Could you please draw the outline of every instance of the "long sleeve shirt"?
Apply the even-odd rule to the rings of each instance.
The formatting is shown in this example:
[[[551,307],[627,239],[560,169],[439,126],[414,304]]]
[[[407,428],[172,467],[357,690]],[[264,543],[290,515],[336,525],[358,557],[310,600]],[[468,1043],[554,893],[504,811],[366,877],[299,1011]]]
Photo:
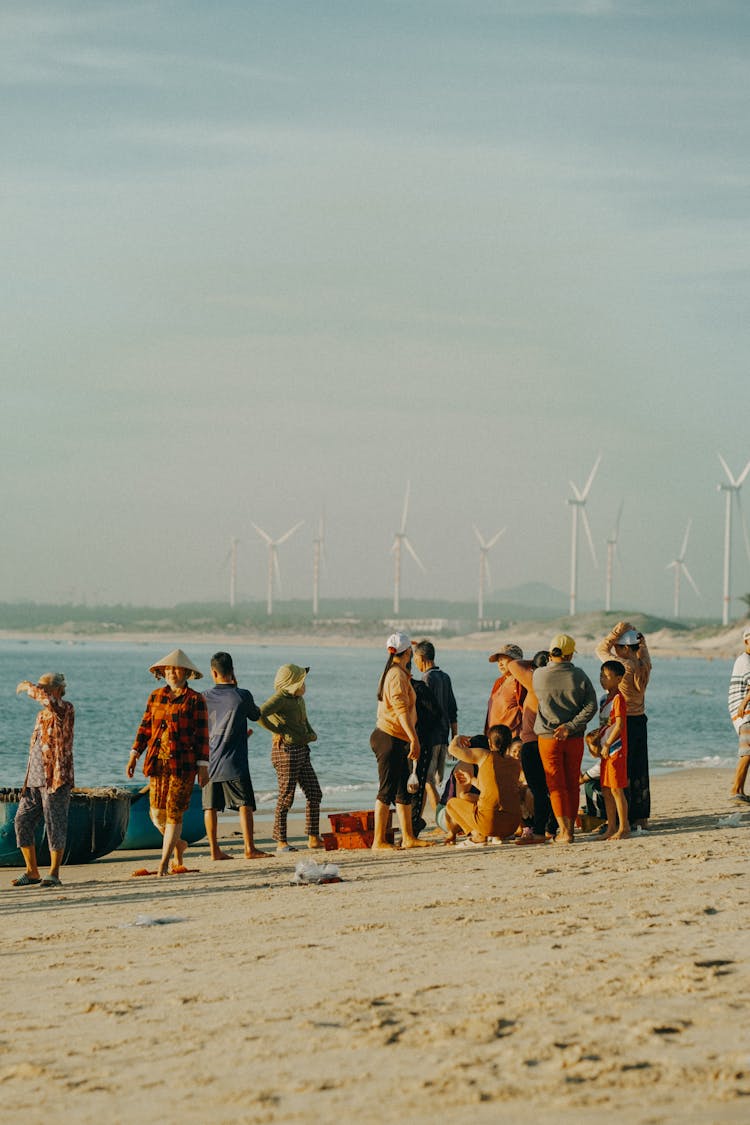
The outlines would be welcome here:
[[[628,716],[645,715],[645,693],[650,678],[652,663],[645,640],[641,641],[637,652],[628,649],[628,654],[616,653],[612,650],[615,643],[619,643],[619,638],[626,630],[615,627],[595,649],[596,655],[602,662],[612,659],[620,660],[625,669],[625,674],[620,682],[619,689],[625,699]]]
[[[161,776],[167,774],[185,778],[196,772],[199,766],[208,766],[209,758],[208,720],[205,700],[201,694],[187,687],[179,695],[175,695],[168,685],[156,689],[150,696],[133,745],[133,751],[139,756],[146,751],[143,769],[145,776]]]
[[[26,688],[28,696],[44,705],[37,716],[31,739],[32,752],[37,742],[41,750],[41,757],[46,787],[53,792],[65,785],[74,785],[73,748],[74,726],[74,706],[66,701],[52,696],[42,687],[31,685]]]
[[[290,695],[282,690],[276,692],[260,706],[260,720],[262,726],[279,738],[285,747],[298,747],[305,746],[317,739],[317,735],[308,721],[304,699],[299,696]]]
[[[552,737],[556,728],[562,725],[568,726],[569,737],[582,736],[589,722],[597,711],[598,701],[593,685],[583,670],[566,661],[561,662],[551,661],[547,666],[535,670],[533,674],[533,688],[538,700],[538,709],[534,729],[537,736]]]

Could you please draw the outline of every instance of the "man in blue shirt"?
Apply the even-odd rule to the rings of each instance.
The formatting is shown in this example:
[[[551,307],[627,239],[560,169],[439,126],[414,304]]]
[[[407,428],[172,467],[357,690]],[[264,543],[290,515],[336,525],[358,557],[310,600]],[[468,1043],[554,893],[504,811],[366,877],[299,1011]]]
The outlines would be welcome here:
[[[256,807],[248,760],[248,739],[252,733],[246,722],[258,720],[260,712],[250,692],[237,686],[231,654],[219,651],[211,658],[211,672],[215,687],[204,693],[208,714],[209,738],[209,751],[208,782],[201,792],[207,836],[212,860],[227,860],[233,857],[219,848],[217,838],[218,812],[228,808],[238,810],[244,842],[244,855],[250,859],[269,855],[255,847],[253,814]]]

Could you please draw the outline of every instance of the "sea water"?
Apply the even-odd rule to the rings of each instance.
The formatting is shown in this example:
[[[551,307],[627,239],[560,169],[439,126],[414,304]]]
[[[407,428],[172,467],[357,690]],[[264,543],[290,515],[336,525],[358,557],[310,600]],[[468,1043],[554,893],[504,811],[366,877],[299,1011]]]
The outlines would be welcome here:
[[[67,678],[67,697],[76,708],[74,752],[76,783],[85,787],[124,783],[127,758],[149,693],[156,684],[147,667],[173,646],[168,642],[129,643],[90,641],[67,642],[30,639],[0,642],[0,787],[21,786],[25,775],[30,735],[38,705],[25,695],[15,696],[16,684],[25,679],[35,681],[46,671],[62,671]],[[309,719],[319,738],[312,746],[312,756],[328,808],[350,809],[371,806],[377,789],[377,769],[368,739],[375,722],[377,685],[386,657],[382,648],[239,645],[231,645],[238,682],[250,690],[259,704],[272,694],[274,674],[280,664],[291,662],[311,667],[305,696]],[[736,760],[736,740],[725,702],[732,660],[656,659],[647,695],[649,750],[652,772],[699,766],[732,766]],[[484,652],[438,650],[438,663],[450,674],[458,704],[460,733],[474,734],[483,730],[487,700],[496,669]],[[259,811],[274,804],[277,781],[270,763],[271,735],[256,725],[249,744],[251,770]],[[204,673],[204,679],[192,685],[200,689],[211,687],[209,660],[216,647],[183,642],[190,657]],[[594,656],[575,657],[597,686],[599,664]]]

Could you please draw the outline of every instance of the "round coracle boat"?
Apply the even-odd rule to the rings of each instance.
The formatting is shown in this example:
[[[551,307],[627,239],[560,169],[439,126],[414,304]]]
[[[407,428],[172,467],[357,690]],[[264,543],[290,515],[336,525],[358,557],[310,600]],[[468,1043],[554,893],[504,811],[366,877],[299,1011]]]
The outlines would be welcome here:
[[[71,795],[68,820],[67,841],[62,860],[65,865],[76,865],[91,862],[114,851],[122,842],[126,835],[130,813],[131,794],[123,788],[105,787],[101,788],[74,788]],[[16,845],[14,822],[22,790],[5,788],[0,790],[0,866],[11,867],[24,866],[23,855]],[[37,827],[35,839],[38,864],[47,865],[50,861],[45,828],[42,821]]]
[[[149,785],[133,784],[127,788],[131,804],[129,820],[125,837],[119,845],[120,850],[160,850],[162,846],[162,837],[150,818],[149,807]],[[200,786],[196,785],[193,790],[190,804],[183,818],[181,836],[188,844],[192,844],[206,836]]]

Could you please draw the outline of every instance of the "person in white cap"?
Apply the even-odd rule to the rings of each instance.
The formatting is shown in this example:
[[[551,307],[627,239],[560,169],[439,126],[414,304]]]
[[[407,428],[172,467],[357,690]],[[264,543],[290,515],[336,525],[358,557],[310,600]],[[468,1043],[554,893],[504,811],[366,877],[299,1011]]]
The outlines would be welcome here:
[[[631,826],[646,829],[651,814],[647,727],[647,718],[645,710],[645,693],[651,675],[652,663],[644,636],[627,621],[620,621],[595,648],[596,656],[603,662],[614,658],[623,664],[625,671],[619,689],[624,697],[627,711],[628,769],[628,811]]]
[[[202,674],[181,649],[175,649],[149,668],[157,680],[164,679],[167,684],[151,693],[127,765],[127,776],[133,778],[140,755],[145,751],[143,771],[149,782],[150,817],[164,838],[157,874],[162,877],[168,874],[172,852],[176,854],[175,874],[182,869],[184,852],[188,844],[181,837],[182,819],[189,806],[197,774],[201,787],[208,782],[209,745],[207,707],[204,697],[187,685],[188,680],[202,678]]]
[[[21,849],[26,866],[25,873],[12,881],[14,887],[34,886],[56,887],[61,885],[59,874],[66,842],[69,805],[74,781],[73,753],[74,711],[73,705],[64,700],[66,682],[63,673],[45,673],[36,684],[26,679],[17,685],[16,694],[24,693],[43,705],[37,716],[31,739],[29,761],[22,794],[14,821],[17,845]],[[35,828],[44,817],[51,862],[48,875],[42,878],[38,870],[35,840]]]
[[[739,740],[738,751],[738,763],[731,793],[732,797],[739,801],[750,803],[750,797],[745,792],[745,784],[750,766],[750,627],[745,627],[742,636],[744,650],[735,660],[731,676],[728,697],[729,712]]]
[[[420,758],[420,745],[416,730],[416,696],[408,669],[412,656],[411,639],[404,632],[397,632],[388,637],[386,645],[389,655],[379,684],[376,726],[370,737],[370,745],[378,763],[379,789],[375,804],[373,850],[393,850],[394,846],[388,842],[386,836],[391,804],[395,802],[401,835],[401,846],[405,848],[427,846],[429,842],[419,840],[413,833],[411,799],[407,785],[411,764]]]

